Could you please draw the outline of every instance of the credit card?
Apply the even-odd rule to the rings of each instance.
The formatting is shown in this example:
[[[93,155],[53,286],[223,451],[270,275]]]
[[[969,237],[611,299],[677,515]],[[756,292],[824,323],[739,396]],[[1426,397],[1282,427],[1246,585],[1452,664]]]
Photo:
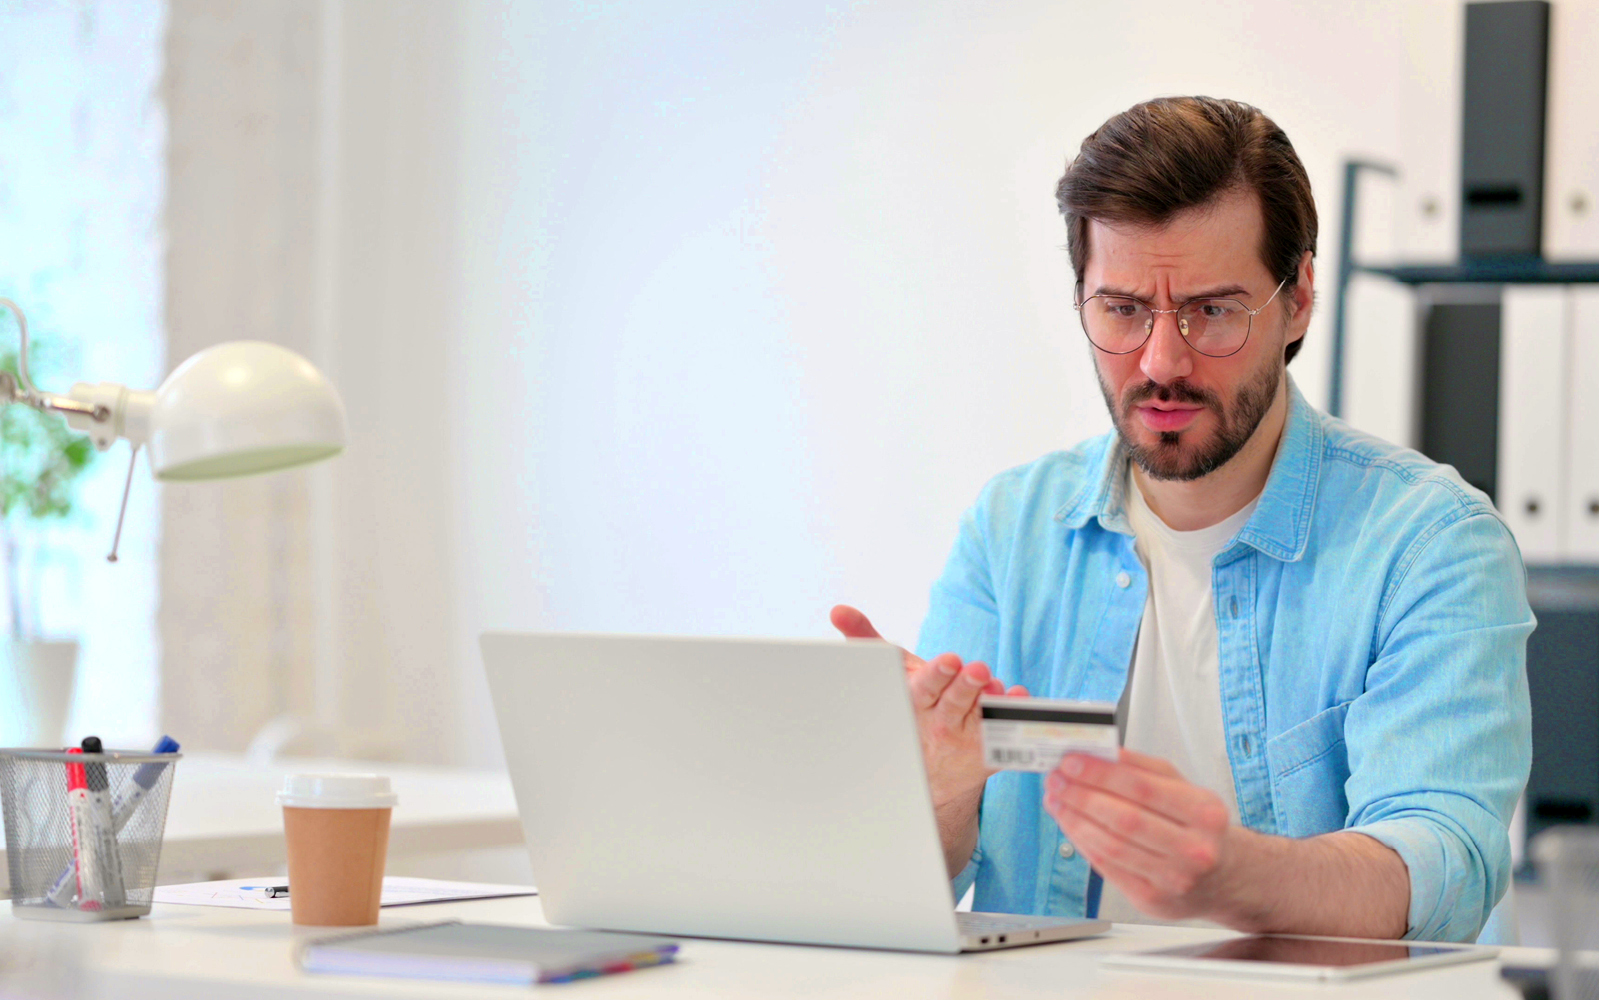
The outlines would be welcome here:
[[[1119,741],[1115,720],[1115,705],[1111,703],[985,695],[980,698],[981,724],[985,761],[990,768],[1038,772],[1052,771],[1066,753],[1085,753],[1116,761]]]

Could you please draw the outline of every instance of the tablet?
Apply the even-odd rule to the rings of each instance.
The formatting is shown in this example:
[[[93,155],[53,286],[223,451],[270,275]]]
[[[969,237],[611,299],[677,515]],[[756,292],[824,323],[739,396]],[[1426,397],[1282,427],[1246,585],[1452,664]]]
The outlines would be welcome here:
[[[1141,952],[1115,953],[1103,956],[1102,963],[1108,967],[1248,977],[1288,978],[1303,980],[1346,980],[1493,958],[1498,950],[1486,947],[1285,935],[1255,935]]]

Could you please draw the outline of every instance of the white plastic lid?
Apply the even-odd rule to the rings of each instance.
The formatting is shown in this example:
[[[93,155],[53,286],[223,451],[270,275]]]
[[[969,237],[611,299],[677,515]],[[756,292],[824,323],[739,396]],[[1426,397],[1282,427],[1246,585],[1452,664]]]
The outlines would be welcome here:
[[[373,774],[294,774],[286,776],[283,788],[276,795],[278,805],[299,808],[354,809],[361,808],[391,808],[397,804],[397,796],[392,792],[389,777]]]

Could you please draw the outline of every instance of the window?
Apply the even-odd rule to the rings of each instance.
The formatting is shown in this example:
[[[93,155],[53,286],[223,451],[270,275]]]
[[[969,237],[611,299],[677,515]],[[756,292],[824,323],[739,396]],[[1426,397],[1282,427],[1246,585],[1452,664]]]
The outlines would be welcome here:
[[[163,264],[160,213],[165,184],[165,123],[158,92],[167,4],[158,0],[86,0],[71,3],[22,1],[0,10],[0,183],[0,294],[14,299],[27,311],[31,332],[51,346],[33,372],[40,387],[65,392],[74,381],[112,381],[143,389],[154,388],[165,373],[162,324]],[[96,733],[111,746],[146,746],[157,733],[159,666],[155,613],[158,596],[159,497],[142,458],[134,480],[118,565],[106,563],[129,457],[125,442],[98,457],[78,483],[75,514],[65,520],[15,524],[24,615],[43,636],[76,638],[80,643],[76,688],[67,734]],[[1,348],[15,348],[15,329],[8,317],[0,326]],[[8,745],[6,706],[0,698],[0,745]]]

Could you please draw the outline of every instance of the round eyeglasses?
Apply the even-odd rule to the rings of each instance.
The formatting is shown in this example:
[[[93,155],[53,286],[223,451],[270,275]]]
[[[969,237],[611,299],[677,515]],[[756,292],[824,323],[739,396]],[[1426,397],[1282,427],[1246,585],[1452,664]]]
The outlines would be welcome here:
[[[1156,314],[1175,314],[1179,331],[1188,345],[1202,355],[1224,358],[1240,351],[1249,337],[1253,318],[1273,302],[1286,283],[1285,278],[1261,307],[1253,309],[1233,298],[1197,298],[1183,303],[1175,309],[1154,309],[1142,300],[1126,296],[1097,294],[1075,304],[1085,333],[1094,347],[1109,354],[1129,354],[1142,348],[1152,335]]]

